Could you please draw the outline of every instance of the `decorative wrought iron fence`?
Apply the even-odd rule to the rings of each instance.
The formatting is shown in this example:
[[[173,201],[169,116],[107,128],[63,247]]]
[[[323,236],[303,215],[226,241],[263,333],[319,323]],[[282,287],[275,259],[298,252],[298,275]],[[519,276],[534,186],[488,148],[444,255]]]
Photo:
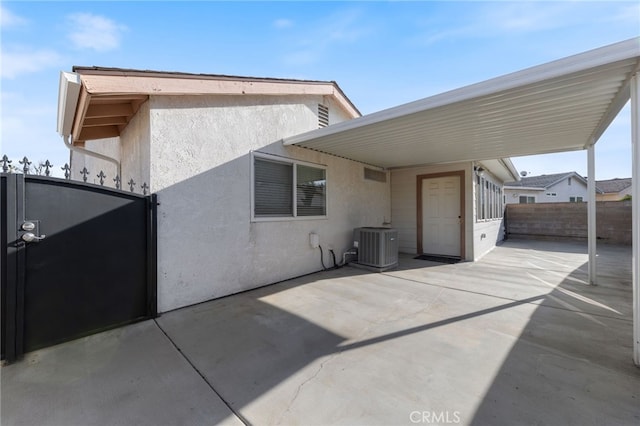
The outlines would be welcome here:
[[[38,175],[50,177],[54,166],[49,160],[39,162],[35,164],[25,156],[22,160],[17,161],[18,165],[14,164],[13,160],[9,159],[7,155],[3,155],[0,161],[1,169],[3,173],[19,173],[27,175]],[[116,175],[112,178],[106,174],[102,169],[95,176],[98,180],[100,186],[104,186],[110,177],[113,182],[115,189],[124,190],[121,186],[122,181],[120,176]],[[145,182],[137,188],[137,184],[132,177],[126,183],[131,193],[140,192],[144,195],[149,195],[149,185]],[[79,172],[81,179],[84,183],[93,183],[88,181],[92,173],[85,166]],[[60,168],[64,173],[64,179],[68,180],[72,180],[71,168],[67,162]]]

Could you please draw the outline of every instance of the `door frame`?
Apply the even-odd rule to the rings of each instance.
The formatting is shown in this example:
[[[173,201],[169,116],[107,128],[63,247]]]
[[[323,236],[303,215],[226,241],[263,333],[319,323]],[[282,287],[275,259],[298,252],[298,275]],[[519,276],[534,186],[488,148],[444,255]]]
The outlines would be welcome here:
[[[455,176],[458,176],[460,180],[460,252],[460,258],[465,260],[465,239],[465,214],[466,208],[465,204],[466,182],[465,178],[466,174],[465,170],[458,170],[455,171],[416,175],[417,183],[416,187],[417,189],[416,197],[417,201],[417,249],[419,255],[423,253],[423,219],[422,215],[423,211],[422,192],[423,180],[428,179]]]

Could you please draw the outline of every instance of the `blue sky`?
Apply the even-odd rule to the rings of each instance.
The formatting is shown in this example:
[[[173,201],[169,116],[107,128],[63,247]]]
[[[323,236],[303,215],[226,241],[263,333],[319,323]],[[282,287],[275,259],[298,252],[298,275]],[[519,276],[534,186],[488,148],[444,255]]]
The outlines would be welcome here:
[[[34,161],[49,159],[58,167],[68,160],[68,153],[56,131],[57,97],[59,70],[70,71],[73,65],[96,66],[250,76],[335,80],[360,110],[366,114],[640,35],[640,5],[637,1],[449,2],[150,2],[57,2],[4,1],[0,3],[1,47],[1,153],[17,159],[25,155]],[[630,112],[628,105],[596,145],[596,179],[631,176]],[[576,152],[545,156],[513,158],[516,168],[537,174],[572,171],[586,175],[586,152]]]

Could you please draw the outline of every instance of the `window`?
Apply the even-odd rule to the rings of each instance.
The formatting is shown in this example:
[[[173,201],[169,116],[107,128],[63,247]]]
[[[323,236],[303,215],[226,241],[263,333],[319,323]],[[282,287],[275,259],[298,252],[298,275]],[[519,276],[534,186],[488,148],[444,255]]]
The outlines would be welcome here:
[[[298,164],[296,164],[296,212],[297,216],[326,216],[326,183],[325,170],[319,168]]]
[[[535,197],[533,196],[521,196],[523,195],[519,196],[519,202],[520,204],[524,204],[535,203]]]
[[[571,197],[570,196],[569,201],[573,203],[574,202],[583,202],[583,197]]]
[[[326,217],[326,169],[320,166],[315,166],[295,161],[277,157],[258,155],[253,155],[253,218],[266,218]]]
[[[478,176],[476,179],[476,220],[485,220],[502,218],[504,209],[504,197],[502,189],[500,186],[483,177]]]
[[[568,186],[571,186],[572,184],[572,179],[570,176],[568,179]]]
[[[557,193],[555,192],[548,192],[547,191],[546,196],[556,197],[557,195]]]

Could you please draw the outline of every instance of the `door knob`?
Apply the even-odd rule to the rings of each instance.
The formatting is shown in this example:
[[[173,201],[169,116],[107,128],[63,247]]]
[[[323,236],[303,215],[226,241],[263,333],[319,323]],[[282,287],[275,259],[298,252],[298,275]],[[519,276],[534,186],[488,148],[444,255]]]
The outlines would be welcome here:
[[[34,233],[30,232],[26,232],[21,237],[23,241],[28,242],[37,242],[42,240],[45,239],[46,235],[36,236]]]

